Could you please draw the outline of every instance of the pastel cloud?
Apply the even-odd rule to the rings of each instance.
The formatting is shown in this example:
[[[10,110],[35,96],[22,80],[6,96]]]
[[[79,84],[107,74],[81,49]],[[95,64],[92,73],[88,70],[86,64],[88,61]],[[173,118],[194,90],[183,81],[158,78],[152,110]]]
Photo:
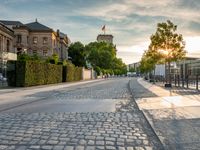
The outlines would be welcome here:
[[[96,39],[97,34],[101,33],[101,26],[106,23],[107,33],[114,35],[114,41],[118,49],[118,56],[122,58],[127,63],[135,62],[139,60],[144,50],[148,48],[149,38],[155,31],[157,23],[165,21],[169,19],[178,25],[178,32],[183,34],[184,38],[186,41],[186,48],[189,54],[197,54],[200,49],[199,42],[200,38],[200,15],[198,12],[200,8],[200,1],[196,0],[143,0],[103,0],[99,1],[89,0],[69,0],[65,1],[61,0],[18,0],[2,0],[0,4],[0,13],[1,19],[18,20],[25,23],[33,21],[36,18],[43,23],[55,29],[60,29],[71,37],[72,41],[81,41],[86,44],[91,41],[97,40]]]

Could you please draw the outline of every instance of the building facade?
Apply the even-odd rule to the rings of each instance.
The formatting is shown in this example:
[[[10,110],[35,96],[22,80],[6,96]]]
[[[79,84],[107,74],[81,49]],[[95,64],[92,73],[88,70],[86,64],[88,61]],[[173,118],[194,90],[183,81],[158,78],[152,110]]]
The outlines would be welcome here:
[[[97,41],[100,42],[104,42],[108,43],[113,44],[113,35],[103,34],[99,34],[97,37]]]
[[[16,60],[17,58],[17,57],[14,50],[13,45],[14,33],[15,32],[3,24],[1,22],[0,24],[0,74],[5,76],[6,75],[5,71],[6,73],[6,66],[7,68],[6,64],[8,60]]]
[[[14,51],[19,55],[23,53],[26,53],[30,55],[37,55],[41,57],[46,58],[51,56],[54,54],[58,54],[60,59],[60,60],[64,60],[68,58],[68,47],[70,43],[70,41],[66,34],[60,33],[59,30],[56,32],[52,29],[40,23],[39,23],[36,18],[36,21],[31,23],[25,24],[20,23],[22,22],[14,21],[0,21],[4,24],[9,28],[13,29],[14,33],[14,37],[13,43]]]

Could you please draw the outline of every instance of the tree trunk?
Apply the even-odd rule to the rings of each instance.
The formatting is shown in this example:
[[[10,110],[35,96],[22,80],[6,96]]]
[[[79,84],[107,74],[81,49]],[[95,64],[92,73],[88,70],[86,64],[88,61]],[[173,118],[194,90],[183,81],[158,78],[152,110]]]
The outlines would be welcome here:
[[[168,62],[168,83],[171,84],[171,80],[170,71],[170,62]]]

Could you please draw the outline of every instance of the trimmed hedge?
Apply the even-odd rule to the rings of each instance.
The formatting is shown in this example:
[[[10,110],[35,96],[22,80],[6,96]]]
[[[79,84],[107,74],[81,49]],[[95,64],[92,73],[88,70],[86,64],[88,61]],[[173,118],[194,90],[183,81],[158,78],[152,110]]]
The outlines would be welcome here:
[[[67,65],[65,66],[63,66],[63,82],[67,82],[78,81],[82,80],[82,67],[76,67],[72,64],[71,63],[67,63]]]
[[[11,86],[24,87],[40,85],[52,84],[56,83],[67,82],[78,81],[82,80],[82,76],[83,68],[81,67],[75,67],[73,64],[69,63],[65,66],[45,63],[36,61],[9,61],[8,64],[8,71],[7,75],[8,79],[8,85]]]
[[[52,84],[57,83],[61,83],[62,81],[62,66],[60,65],[48,64],[40,62],[32,61],[18,61],[16,62],[15,63],[15,75],[11,76],[11,75],[9,76],[8,81],[14,81],[11,79],[15,78],[15,82],[16,84],[14,86],[13,82],[10,82],[9,86],[25,87],[39,85]]]
[[[7,81],[9,86],[14,86],[15,88],[16,84],[16,61],[8,61],[7,64]]]

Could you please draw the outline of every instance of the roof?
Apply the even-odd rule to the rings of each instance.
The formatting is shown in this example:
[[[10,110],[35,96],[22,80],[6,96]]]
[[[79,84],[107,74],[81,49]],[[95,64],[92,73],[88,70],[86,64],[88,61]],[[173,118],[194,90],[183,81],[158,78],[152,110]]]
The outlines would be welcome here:
[[[61,32],[60,33],[60,37],[62,38],[67,37],[67,35]]]
[[[5,25],[15,25],[19,26],[20,25],[24,25],[19,21],[12,21],[4,20],[0,20],[0,22],[4,24]]]
[[[0,22],[0,30],[1,30],[12,36],[14,35],[14,31],[11,29],[7,27],[7,26]]]
[[[36,21],[37,22],[31,22],[33,23],[24,24],[32,31],[47,31],[51,32],[54,31],[50,28]]]
[[[113,37],[113,35],[109,34],[99,34],[98,37]]]

